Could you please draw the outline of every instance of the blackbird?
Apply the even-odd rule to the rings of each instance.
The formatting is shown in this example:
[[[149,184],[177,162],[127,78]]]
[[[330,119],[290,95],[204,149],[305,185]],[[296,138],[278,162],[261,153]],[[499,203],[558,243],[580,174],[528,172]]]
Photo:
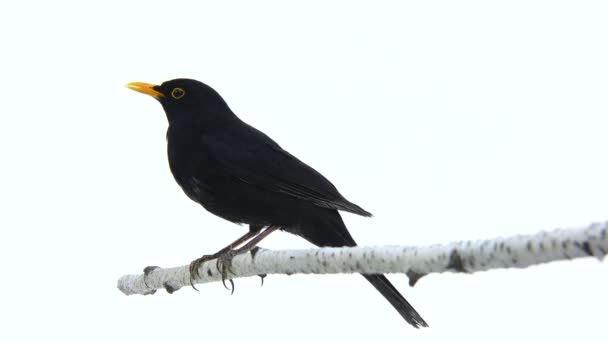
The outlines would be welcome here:
[[[278,229],[297,235],[320,247],[330,247],[357,246],[340,216],[339,210],[369,217],[371,213],[344,198],[330,181],[314,169],[283,149],[267,135],[239,119],[216,91],[204,83],[190,79],[174,79],[158,85],[136,82],[127,84],[128,88],[151,96],[158,100],[164,108],[169,124],[167,135],[169,165],[174,178],[189,198],[203,206],[208,211],[231,222],[249,225],[249,232],[217,253],[204,256],[192,262],[190,267],[191,275],[195,277],[202,262],[234,252],[235,247],[247,242],[237,253],[249,250],[258,242],[272,232]],[[366,279],[385,297],[408,323],[417,328],[429,326],[383,274],[362,274]]]

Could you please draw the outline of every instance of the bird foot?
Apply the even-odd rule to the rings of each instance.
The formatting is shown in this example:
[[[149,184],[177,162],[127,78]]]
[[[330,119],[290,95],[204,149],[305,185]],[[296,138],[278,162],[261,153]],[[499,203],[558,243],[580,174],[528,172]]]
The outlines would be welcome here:
[[[229,273],[234,275],[234,272],[232,270],[232,261],[235,256],[241,253],[239,250],[232,250],[220,255],[217,259],[216,266],[218,271],[222,277],[222,282],[225,288],[231,290],[231,294],[235,293],[234,292],[234,284],[233,280],[228,277]],[[231,286],[229,289],[226,285],[226,279],[230,282]]]
[[[190,279],[190,283],[192,288],[198,291],[198,290],[194,285],[194,280],[198,278],[200,275],[199,270],[201,265],[206,262],[214,259],[218,257],[215,253],[211,255],[204,255],[201,257],[191,262],[189,266]]]

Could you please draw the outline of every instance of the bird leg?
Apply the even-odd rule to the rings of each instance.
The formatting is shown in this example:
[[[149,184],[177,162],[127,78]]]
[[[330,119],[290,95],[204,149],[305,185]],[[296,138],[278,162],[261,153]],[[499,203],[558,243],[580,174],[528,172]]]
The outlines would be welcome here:
[[[281,227],[272,225],[257,235],[246,244],[240,248],[235,250],[231,250],[223,254],[218,257],[216,266],[218,270],[222,275],[222,282],[226,288],[225,281],[228,275],[228,272],[233,273],[231,270],[232,259],[236,256],[247,252],[251,250],[261,241],[273,232],[279,229]],[[231,282],[232,288],[232,292],[234,292],[234,285],[231,279],[228,280]]]
[[[249,229],[251,230],[227,246],[223,248],[219,251],[213,254],[203,256],[191,262],[189,267],[190,277],[190,282],[192,287],[197,290],[192,281],[200,275],[198,271],[200,267],[204,262],[215,259],[224,254],[233,250],[233,248],[237,247],[246,241],[257,235],[259,232],[259,230]]]

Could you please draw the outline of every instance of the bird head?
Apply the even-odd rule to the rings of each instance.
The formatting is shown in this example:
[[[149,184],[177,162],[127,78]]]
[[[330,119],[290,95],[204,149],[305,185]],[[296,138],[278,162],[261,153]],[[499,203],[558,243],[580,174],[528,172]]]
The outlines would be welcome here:
[[[190,79],[174,79],[158,85],[140,82],[127,83],[126,87],[144,94],[152,96],[160,102],[164,109],[170,124],[176,124],[182,122],[190,123],[195,122],[214,120],[234,115],[222,97],[211,87],[201,82]]]

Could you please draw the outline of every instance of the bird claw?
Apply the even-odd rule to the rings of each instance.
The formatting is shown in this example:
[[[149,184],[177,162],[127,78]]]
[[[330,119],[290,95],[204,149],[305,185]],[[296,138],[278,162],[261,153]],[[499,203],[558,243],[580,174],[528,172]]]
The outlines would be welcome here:
[[[203,256],[191,262],[189,266],[190,280],[190,284],[193,289],[197,291],[199,290],[194,286],[194,280],[196,280],[200,275],[199,270],[201,265],[207,261],[215,259],[216,255],[203,255]]]
[[[232,279],[228,278],[229,274],[236,275],[232,270],[232,261],[235,256],[239,254],[239,252],[234,250],[230,251],[225,253],[218,257],[216,264],[216,268],[222,277],[222,283],[226,289],[230,290],[232,295],[234,292],[234,282]],[[226,284],[227,279],[231,285],[230,289]]]
[[[216,259],[216,265],[217,271],[222,275],[222,283],[225,288],[231,291],[232,295],[234,292],[234,281],[229,278],[229,274],[236,275],[232,270],[232,261],[235,256],[245,252],[245,249],[239,249],[235,250],[230,250],[226,252],[221,251],[215,254],[209,255],[203,255],[202,257],[191,262],[189,266],[190,280],[190,285],[194,290],[199,291],[194,285],[194,281],[200,276],[199,270],[202,264],[210,260]],[[226,284],[227,279],[231,285],[230,289]]]

